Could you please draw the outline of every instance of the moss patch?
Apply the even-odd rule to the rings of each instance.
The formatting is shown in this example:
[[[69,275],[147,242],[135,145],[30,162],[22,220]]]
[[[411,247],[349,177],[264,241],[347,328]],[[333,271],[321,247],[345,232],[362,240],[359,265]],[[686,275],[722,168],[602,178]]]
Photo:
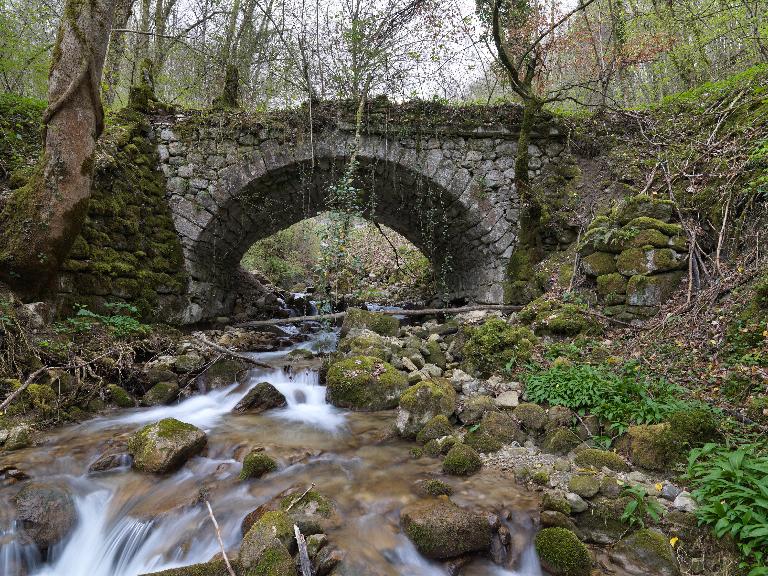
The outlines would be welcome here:
[[[599,469],[606,467],[615,471],[629,471],[629,465],[616,453],[604,450],[592,449],[585,449],[578,453],[574,461],[577,466],[584,467],[591,467]]]
[[[327,376],[328,398],[331,403],[341,407],[364,411],[371,411],[389,409],[397,406],[400,396],[408,386],[407,376],[389,364],[375,357],[363,356],[357,356],[335,362],[329,369]]]
[[[443,462],[443,471],[447,474],[458,476],[466,476],[471,475],[479,471],[482,466],[482,462],[477,452],[471,447],[464,444],[456,444],[451,448]]]
[[[479,372],[486,375],[499,371],[510,365],[515,365],[526,362],[530,359],[536,339],[533,333],[527,328],[509,325],[504,320],[497,318],[491,318],[481,326],[471,330],[469,338],[463,350],[466,365],[469,370]]]
[[[568,529],[556,527],[542,529],[535,538],[535,548],[542,563],[550,573],[560,576],[589,576],[592,562],[590,553],[586,546],[580,542],[576,535]]]
[[[341,333],[344,337],[352,328],[365,328],[383,336],[397,336],[399,329],[399,320],[391,315],[383,314],[379,312],[372,312],[356,308],[352,308],[347,310],[342,326]]]
[[[242,470],[240,474],[240,480],[255,478],[259,478],[264,475],[277,469],[277,462],[262,451],[250,451],[244,459]]]

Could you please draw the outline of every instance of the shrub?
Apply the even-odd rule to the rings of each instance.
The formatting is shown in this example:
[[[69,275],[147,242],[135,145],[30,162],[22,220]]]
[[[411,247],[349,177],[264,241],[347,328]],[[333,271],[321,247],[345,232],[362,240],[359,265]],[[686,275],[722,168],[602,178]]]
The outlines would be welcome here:
[[[559,366],[530,375],[526,379],[526,385],[525,394],[528,401],[540,404],[546,404],[563,406],[576,410],[594,407],[599,404],[604,394],[610,390],[614,383],[612,375],[600,369],[587,365]]]
[[[734,538],[746,562],[754,566],[749,576],[765,576],[768,572],[768,477],[768,454],[759,452],[766,448],[755,445],[742,445],[736,449],[715,443],[711,443],[691,451],[688,464],[688,475],[695,488],[693,495],[700,504],[696,512],[700,522],[712,526],[717,537],[721,538],[728,534]]]

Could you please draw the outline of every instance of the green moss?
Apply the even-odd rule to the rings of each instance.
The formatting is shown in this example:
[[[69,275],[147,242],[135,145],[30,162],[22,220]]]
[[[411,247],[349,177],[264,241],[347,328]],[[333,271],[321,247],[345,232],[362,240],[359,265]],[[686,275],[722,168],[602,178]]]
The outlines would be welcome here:
[[[572,450],[582,442],[572,430],[560,427],[553,430],[546,435],[542,443],[542,450],[549,453],[562,455],[567,453]]]
[[[464,439],[464,443],[478,451],[478,452],[487,454],[500,450],[503,444],[500,440],[494,437],[483,429],[480,426],[477,430],[468,432]]]
[[[559,512],[568,515],[571,513],[571,507],[566,498],[558,494],[548,492],[542,497],[541,508],[543,510],[550,510]]]
[[[330,366],[327,375],[328,399],[334,405],[357,410],[382,410],[396,407],[401,395],[408,387],[407,376],[379,358],[364,356],[356,356],[336,362]]]
[[[544,335],[575,336],[581,334],[599,334],[602,330],[600,324],[591,316],[586,313],[586,308],[580,305],[564,303],[554,300],[539,299],[532,302],[519,312],[518,316],[522,322],[531,323],[536,334]]]
[[[179,391],[178,385],[173,382],[159,382],[152,387],[142,398],[142,402],[144,405],[151,406],[170,403],[175,398]]]
[[[288,551],[284,546],[280,547],[268,547],[260,556],[256,564],[248,569],[247,576],[295,576],[296,571],[293,559]]]
[[[573,476],[572,476],[568,483],[568,490],[584,498],[590,498],[594,496],[599,492],[601,483],[599,477],[593,474],[578,474]]]
[[[209,562],[154,572],[141,576],[222,576],[228,574],[226,565],[223,559],[217,559]],[[230,561],[237,574],[240,574],[238,563]]]
[[[407,389],[400,397],[399,404],[402,408],[410,412],[443,414],[445,417],[450,415],[455,411],[457,395],[450,382],[443,378],[434,378],[429,380],[425,380]]]
[[[648,425],[630,426],[624,443],[627,447],[628,456],[633,464],[651,470],[665,470],[674,459],[676,454],[674,437],[669,433],[670,428],[669,424],[657,424],[655,425]]]
[[[297,491],[283,498],[280,502],[280,509],[286,511],[290,506],[292,510],[298,510],[311,504],[314,508],[317,514],[325,518],[330,518],[335,511],[335,507],[332,501],[316,490],[312,489],[305,494],[303,490]]]
[[[633,219],[626,224],[625,229],[632,229],[632,228],[640,230],[645,229],[654,229],[668,236],[678,236],[683,235],[683,229],[681,225],[668,223],[651,217],[639,217]]]
[[[244,458],[240,479],[243,480],[254,478],[259,478],[264,475],[277,469],[277,465],[276,461],[262,451],[251,451]]]
[[[531,475],[531,481],[535,484],[541,486],[548,486],[550,479],[550,475],[549,471],[545,470],[538,470]]]
[[[507,324],[504,320],[497,318],[491,318],[481,326],[471,330],[469,338],[463,350],[465,361],[469,368],[486,375],[505,368],[526,362],[530,359],[536,339],[532,332],[526,328]]]
[[[342,327],[341,333],[344,337],[352,328],[365,328],[383,336],[397,336],[399,329],[399,320],[393,316],[377,312],[372,312],[356,308],[352,308],[347,310]]]
[[[630,536],[631,542],[630,546],[652,551],[658,557],[670,563],[676,563],[676,558],[673,550],[667,538],[661,533],[657,531],[648,529],[641,529]]]
[[[615,211],[614,216],[620,223],[626,223],[638,218],[651,218],[665,222],[669,220],[672,216],[674,208],[674,203],[667,199],[663,199],[641,194],[625,199]]]
[[[423,482],[423,490],[428,494],[435,497],[444,495],[449,496],[453,493],[453,489],[447,484],[439,480],[435,479],[431,479]]]
[[[586,274],[596,277],[616,272],[616,263],[614,255],[610,253],[598,251],[586,256],[582,260],[582,266]]]
[[[135,407],[135,402],[125,390],[119,386],[112,384],[107,386],[112,402],[117,406],[123,408]]]
[[[559,576],[589,576],[592,562],[589,551],[585,545],[579,541],[578,537],[568,529],[556,527],[542,529],[535,538],[535,545],[536,551],[542,563],[548,571]]]
[[[54,408],[57,397],[56,393],[48,384],[30,384],[26,391],[31,400],[33,407],[43,415],[48,415]]]
[[[532,403],[521,403],[513,410],[513,415],[528,431],[538,431],[543,429],[545,425],[547,417],[545,411],[542,407]]]
[[[456,444],[450,449],[443,462],[443,471],[447,474],[459,476],[466,476],[471,475],[479,471],[482,466],[482,462],[477,452],[472,448],[464,444]]]
[[[616,453],[604,450],[592,449],[585,449],[577,454],[574,462],[577,466],[584,467],[591,467],[599,469],[606,467],[612,470],[619,471],[628,471],[629,467],[625,461]]]
[[[447,417],[443,414],[439,414],[428,421],[426,425],[419,432],[416,438],[417,442],[424,444],[428,442],[451,434],[453,429]]]
[[[480,424],[479,430],[483,430],[487,434],[503,443],[511,443],[512,441],[520,439],[520,429],[515,419],[507,413],[496,411],[489,411],[483,417]]]
[[[252,526],[251,530],[255,529],[275,537],[285,546],[290,550],[295,545],[294,536],[293,521],[287,513],[281,510],[266,511]]]
[[[409,450],[409,454],[412,459],[419,459],[423,456],[424,452],[423,448],[418,447],[414,447]]]
[[[605,297],[611,294],[623,294],[626,292],[627,280],[621,273],[614,273],[598,276],[596,280],[597,284],[598,294]]]

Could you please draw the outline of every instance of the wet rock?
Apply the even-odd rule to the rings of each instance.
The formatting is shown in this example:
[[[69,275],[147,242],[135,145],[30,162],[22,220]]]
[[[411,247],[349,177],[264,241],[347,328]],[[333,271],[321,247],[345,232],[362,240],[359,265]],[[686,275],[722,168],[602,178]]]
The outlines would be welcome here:
[[[572,531],[561,527],[551,527],[540,530],[535,539],[535,548],[543,567],[550,573],[557,576],[589,576],[591,570],[592,558],[587,548]]]
[[[105,472],[117,469],[126,468],[132,465],[132,458],[130,454],[126,452],[109,452],[101,456],[89,466],[88,471],[90,473],[96,473]]]
[[[287,547],[270,531],[255,525],[248,532],[243,539],[238,557],[238,561],[245,574],[269,576],[296,576],[296,571],[293,559]]]
[[[32,445],[32,429],[26,425],[19,425],[10,429],[3,445],[3,448],[8,451],[12,451],[26,448]]]
[[[278,408],[285,406],[287,402],[285,396],[281,393],[271,384],[267,382],[261,382],[252,388],[237,404],[233,410],[236,413],[260,413],[269,409]]]
[[[497,410],[493,398],[486,395],[476,395],[468,398],[458,414],[459,420],[466,425],[470,425],[478,423],[487,412]]]
[[[432,559],[452,558],[470,552],[479,552],[488,550],[491,543],[491,530],[485,515],[472,512],[461,508],[446,498],[421,501],[406,506],[401,513],[401,524],[405,533],[423,555]]]
[[[442,378],[436,378],[431,380],[426,380],[408,388],[400,397],[396,421],[395,425],[400,435],[407,438],[414,438],[425,425],[437,416],[449,417],[454,413],[456,406],[456,392],[448,381]]]
[[[195,382],[198,388],[206,392],[227,386],[236,382],[242,377],[248,369],[248,365],[242,360],[230,357],[223,357],[218,359],[199,375],[196,377]]]
[[[343,551],[337,547],[332,545],[328,545],[319,550],[312,562],[312,567],[314,576],[326,576],[344,561],[345,555]]]
[[[23,488],[15,497],[16,516],[21,523],[24,531],[41,551],[45,551],[68,537],[74,528],[77,520],[74,502],[69,492],[64,488],[47,483],[33,482]]]
[[[147,425],[132,435],[128,442],[128,451],[133,457],[133,468],[140,471],[160,474],[174,471],[181,467],[189,458],[201,452],[207,444],[207,436],[202,430],[190,424],[171,418],[167,418],[155,423]]]
[[[309,558],[312,560],[316,557],[319,551],[328,544],[328,539],[327,534],[313,534],[306,538],[307,548]]]
[[[641,529],[616,543],[609,552],[610,559],[630,575],[641,576],[677,576],[681,573],[675,553],[666,536],[659,532],[647,529]]]
[[[184,374],[196,371],[203,367],[205,360],[197,352],[189,352],[176,357],[174,364],[175,371]]]
[[[147,406],[155,406],[168,404],[177,398],[179,393],[179,387],[177,383],[173,381],[164,381],[156,384],[145,393],[141,401],[142,405]]]
[[[293,524],[298,525],[302,533],[306,537],[316,534],[325,532],[338,526],[340,522],[335,503],[329,498],[314,489],[307,491],[303,489],[295,489],[284,494],[277,503],[280,510],[288,514]]]
[[[447,474],[458,476],[469,476],[479,471],[482,466],[482,461],[474,448],[464,444],[455,444],[448,452],[442,466],[443,471]]]
[[[240,476],[240,480],[259,478],[277,469],[277,464],[275,460],[260,450],[253,450],[245,456]]]
[[[397,406],[401,395],[408,388],[408,380],[406,375],[396,369],[391,365],[377,358],[368,356],[356,356],[335,362],[328,370],[327,379],[327,388],[328,400],[333,405],[360,411],[373,411],[393,408]]]

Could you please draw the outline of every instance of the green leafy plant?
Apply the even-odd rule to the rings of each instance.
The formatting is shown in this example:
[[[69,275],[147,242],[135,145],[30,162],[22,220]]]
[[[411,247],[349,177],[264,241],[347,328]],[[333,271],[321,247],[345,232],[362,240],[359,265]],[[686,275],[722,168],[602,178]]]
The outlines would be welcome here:
[[[579,365],[577,366],[558,366],[530,375],[526,379],[526,386],[525,395],[530,402],[564,406],[578,411],[591,408],[600,404],[602,398],[611,388],[614,384],[614,378],[611,373],[589,365]]]
[[[690,451],[687,474],[695,488],[693,495],[700,505],[696,512],[700,524],[711,525],[717,537],[721,538],[727,534],[734,538],[745,561],[744,566],[752,567],[749,576],[765,576],[768,572],[768,486],[768,456],[765,445],[747,444],[734,448],[721,444],[710,443]]]
[[[140,322],[135,316],[139,315],[139,309],[130,304],[119,302],[105,304],[106,309],[116,313],[107,315],[98,314],[90,310],[85,306],[79,306],[75,316],[54,324],[54,330],[59,333],[70,334],[83,334],[91,331],[94,325],[99,324],[107,327],[112,334],[119,338],[142,335],[147,334],[150,330],[149,326]]]
[[[466,361],[483,374],[489,374],[503,369],[508,371],[519,364],[530,359],[536,337],[528,328],[510,325],[500,318],[491,318],[482,325],[473,329],[463,351]]]
[[[648,496],[647,491],[641,486],[632,486],[626,485],[622,490],[622,494],[631,498],[625,507],[620,520],[632,527],[637,526],[641,528],[645,527],[645,523],[646,519],[650,519],[654,522],[658,522],[664,513],[664,509],[656,499]]]

